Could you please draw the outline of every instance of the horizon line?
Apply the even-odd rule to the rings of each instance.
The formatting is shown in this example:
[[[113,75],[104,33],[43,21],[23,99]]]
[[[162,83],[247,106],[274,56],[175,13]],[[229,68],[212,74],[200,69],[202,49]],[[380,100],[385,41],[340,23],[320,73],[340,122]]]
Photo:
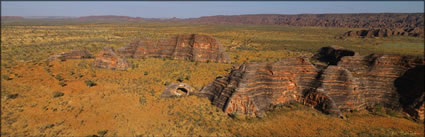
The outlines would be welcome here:
[[[1,17],[43,17],[76,17],[76,18],[80,17],[84,17],[99,16],[99,17],[106,16],[114,16],[119,17],[117,16],[136,18],[148,18],[152,19],[159,18],[173,18],[182,19],[199,18],[204,17],[223,16],[233,16],[252,15],[322,15],[341,14],[424,14],[425,12],[372,12],[356,13],[352,12],[350,13],[346,12],[348,13],[306,13],[288,14],[269,13],[247,14],[241,14],[223,15],[213,15],[194,17],[185,18],[169,17],[144,17],[138,16],[120,15],[110,15],[106,14],[98,15],[93,15],[75,16],[70,16],[66,15],[60,16],[28,16],[10,15],[4,16],[2,15]]]

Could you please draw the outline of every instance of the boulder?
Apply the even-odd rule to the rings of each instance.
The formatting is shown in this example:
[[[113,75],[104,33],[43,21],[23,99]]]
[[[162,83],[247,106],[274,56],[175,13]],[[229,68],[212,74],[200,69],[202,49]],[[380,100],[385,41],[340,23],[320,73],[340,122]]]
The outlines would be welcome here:
[[[189,85],[185,83],[172,83],[166,87],[162,93],[161,97],[168,97],[183,96],[187,96],[193,93],[194,89]]]
[[[111,47],[103,47],[105,48],[98,53],[94,62],[94,66],[98,68],[110,69],[115,70],[127,70],[129,66],[129,64],[125,58],[122,58],[116,55],[113,48]]]

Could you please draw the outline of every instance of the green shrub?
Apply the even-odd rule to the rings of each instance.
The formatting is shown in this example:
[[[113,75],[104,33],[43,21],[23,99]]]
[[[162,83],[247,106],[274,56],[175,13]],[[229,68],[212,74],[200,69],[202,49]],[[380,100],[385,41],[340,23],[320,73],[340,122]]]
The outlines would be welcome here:
[[[163,84],[165,86],[167,86],[171,83],[169,81],[165,81]]]
[[[60,81],[63,81],[65,79],[60,75],[59,74],[55,76],[56,79]]]
[[[87,62],[83,60],[84,61],[81,61],[78,65],[79,68],[88,68],[88,66]]]
[[[88,80],[86,80],[85,83],[88,87],[92,87],[97,85],[94,81]]]
[[[105,136],[108,132],[108,130],[101,130],[97,132],[100,137],[101,137]]]
[[[184,76],[179,76],[177,79],[178,82],[183,82],[184,80]]]
[[[58,84],[63,87],[67,85],[64,81],[59,81],[59,83]]]
[[[191,77],[188,75],[185,77],[185,80],[190,80]]]
[[[12,80],[12,78],[11,78],[7,75],[1,75],[1,78],[4,80]]]
[[[52,98],[56,98],[59,97],[64,96],[64,93],[59,91],[55,91],[57,92],[54,92],[52,96],[54,97]]]
[[[139,103],[143,105],[147,102],[146,101],[145,95],[144,97],[143,95],[139,97]]]

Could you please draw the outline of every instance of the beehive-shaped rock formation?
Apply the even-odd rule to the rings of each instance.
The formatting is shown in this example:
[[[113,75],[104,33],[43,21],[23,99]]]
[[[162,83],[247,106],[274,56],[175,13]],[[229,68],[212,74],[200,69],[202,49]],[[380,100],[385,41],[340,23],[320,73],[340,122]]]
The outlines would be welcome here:
[[[228,76],[217,79],[202,89],[198,95],[209,98],[212,103],[227,113],[240,113],[254,116],[260,116],[274,105],[285,104],[292,101],[296,101],[313,107],[326,113],[341,116],[340,110],[346,111],[372,108],[377,105],[381,105],[388,108],[405,111],[414,116],[420,118],[419,114],[423,114],[424,90],[424,62],[423,58],[419,57],[380,55],[373,54],[366,56],[358,56],[348,50],[340,49],[329,49],[330,47],[325,47],[319,51],[333,51],[331,52],[320,52],[313,57],[323,57],[335,55],[335,57],[326,57],[331,60],[320,60],[330,65],[322,67],[315,67],[308,59],[302,58],[285,59],[272,63],[254,63],[244,64],[239,67],[232,70]],[[351,53],[349,54],[332,54],[334,53]]]
[[[118,49],[117,52],[120,56],[134,58],[162,57],[165,58],[180,59],[205,62],[210,61],[224,63],[230,63],[231,61],[224,49],[218,41],[212,37],[204,35],[191,34],[189,35],[179,35],[167,39],[163,39],[158,41],[148,40],[136,40],[131,43],[125,47]]]
[[[402,56],[386,55],[380,55],[372,54],[368,56],[347,56],[342,58],[338,65],[334,66],[329,66],[324,72],[321,80],[322,86],[317,89],[327,94],[335,101],[338,108],[346,110],[356,110],[374,107],[374,106],[379,105],[393,109],[402,109],[406,111],[410,111],[414,109],[418,109],[423,103],[424,99],[424,65],[423,58]]]
[[[327,96],[321,93],[317,92],[312,93],[308,92],[316,80],[319,71],[305,58],[291,58],[272,63],[255,63],[243,64],[237,69],[233,69],[227,77],[219,78],[212,83],[203,88],[199,94],[199,96],[208,97],[212,103],[227,113],[238,113],[247,114],[253,116],[260,116],[274,105],[289,103],[293,101],[302,102],[315,107],[321,106],[327,113],[339,114],[338,110],[335,111],[335,105]],[[307,96],[316,98],[315,102],[304,101],[305,94],[309,94]]]

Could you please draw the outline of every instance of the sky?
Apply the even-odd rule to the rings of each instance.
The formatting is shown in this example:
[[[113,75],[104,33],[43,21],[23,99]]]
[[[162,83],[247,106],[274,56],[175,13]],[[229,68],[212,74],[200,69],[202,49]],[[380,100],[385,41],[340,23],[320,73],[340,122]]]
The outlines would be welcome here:
[[[332,2],[328,1],[310,2],[281,1],[267,2],[232,1],[228,2],[220,1],[203,1],[157,2],[109,2],[101,1],[97,2],[93,1],[89,2],[79,1],[47,2],[43,1],[23,2],[7,2],[1,1],[1,16],[81,16],[104,15],[113,15],[137,17],[152,18],[170,18],[174,17],[181,18],[194,18],[202,16],[227,15],[256,14],[299,14],[310,13],[314,14],[327,13],[411,13],[424,13],[424,1],[410,1],[406,2],[396,1],[383,1],[379,2],[357,1],[346,1]]]

